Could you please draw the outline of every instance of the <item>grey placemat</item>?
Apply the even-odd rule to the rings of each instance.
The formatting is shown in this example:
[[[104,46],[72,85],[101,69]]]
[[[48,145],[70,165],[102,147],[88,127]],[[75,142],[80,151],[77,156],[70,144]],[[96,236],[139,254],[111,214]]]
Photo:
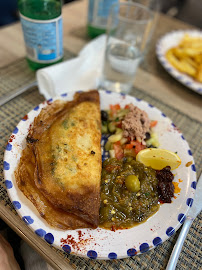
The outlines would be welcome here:
[[[115,269],[165,269],[167,263],[174,244],[180,231],[178,231],[171,237],[161,245],[150,251],[144,254],[130,258],[120,260],[106,261],[91,260],[77,257],[73,255],[68,255],[63,252],[52,247],[52,248],[71,264],[76,269],[104,269],[110,270]],[[12,211],[17,214],[8,197],[3,178],[3,154],[8,138],[17,124],[23,116],[45,99],[39,94],[36,87],[31,90],[14,99],[0,108],[0,201],[3,201],[9,211]],[[193,119],[170,106],[152,97],[146,93],[137,89],[133,89],[132,94],[138,98],[143,99],[147,101],[161,110],[174,121],[178,128],[182,131],[192,150],[194,157],[198,174],[201,170],[201,163],[202,159],[201,148],[201,140],[202,128],[201,123]],[[191,228],[184,245],[178,262],[177,269],[200,269],[201,263],[201,214],[194,222]],[[0,96],[14,89],[35,80],[35,73],[28,69],[25,59],[21,59],[4,68],[0,69]],[[66,52],[65,57],[66,59],[74,56],[70,53]],[[48,245],[45,241],[43,245]]]

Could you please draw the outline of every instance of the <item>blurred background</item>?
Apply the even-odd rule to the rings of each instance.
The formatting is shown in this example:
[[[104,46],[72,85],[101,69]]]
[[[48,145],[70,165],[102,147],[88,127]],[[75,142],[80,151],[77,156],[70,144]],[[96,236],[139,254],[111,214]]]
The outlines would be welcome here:
[[[160,11],[163,13],[181,20],[185,22],[193,25],[197,27],[202,28],[202,18],[201,14],[202,6],[202,1],[200,0],[159,0],[160,6]],[[19,18],[17,8],[17,0],[0,0],[0,27],[13,23],[19,20]],[[78,0],[63,0],[63,4],[65,5],[73,1],[80,1]]]

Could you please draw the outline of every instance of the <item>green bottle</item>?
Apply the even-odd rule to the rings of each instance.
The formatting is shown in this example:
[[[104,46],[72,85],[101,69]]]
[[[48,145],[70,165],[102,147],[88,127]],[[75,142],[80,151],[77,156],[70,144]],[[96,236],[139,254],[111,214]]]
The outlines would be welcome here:
[[[25,44],[27,55],[27,61],[29,65],[32,70],[36,70],[62,61],[63,57],[63,39],[62,18],[61,13],[62,5],[61,0],[18,0],[18,6],[20,14],[20,18],[23,31]]]
[[[89,0],[88,3],[88,15],[87,32],[90,37],[93,38],[106,32],[107,26],[108,17],[111,9],[112,5],[117,3],[120,1],[116,0]]]

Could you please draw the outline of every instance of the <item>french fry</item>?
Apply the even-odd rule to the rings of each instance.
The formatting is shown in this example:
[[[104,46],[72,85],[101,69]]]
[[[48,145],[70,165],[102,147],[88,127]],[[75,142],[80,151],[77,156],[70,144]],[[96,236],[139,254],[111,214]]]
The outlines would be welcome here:
[[[185,34],[184,38],[181,41],[179,45],[179,47],[195,48],[200,47],[202,46],[201,41],[202,43],[201,38],[195,37],[190,37],[189,35]]]
[[[202,83],[202,63],[197,70],[195,77],[196,80]]]
[[[202,64],[202,54],[198,54],[200,55],[197,55],[193,57],[195,62],[199,65]]]
[[[178,46],[170,49],[167,51],[165,56],[170,63],[178,70],[181,72],[186,74],[192,77],[196,80],[202,83],[202,38],[195,37],[191,37],[187,34],[185,34]]]
[[[166,57],[169,62],[177,69],[182,72],[187,74],[191,76],[195,76],[196,74],[196,69],[193,67],[187,62],[184,59],[180,60],[173,55],[173,53],[170,49],[166,54]]]

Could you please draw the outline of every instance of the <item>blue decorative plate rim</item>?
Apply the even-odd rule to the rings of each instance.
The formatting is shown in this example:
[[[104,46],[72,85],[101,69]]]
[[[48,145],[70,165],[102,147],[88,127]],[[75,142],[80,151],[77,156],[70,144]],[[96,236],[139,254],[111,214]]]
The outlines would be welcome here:
[[[192,161],[192,165],[186,169],[189,182],[189,187],[185,182],[185,186],[188,187],[188,194],[186,194],[185,199],[180,193],[179,198],[182,198],[183,207],[183,211],[178,211],[172,224],[168,224],[162,233],[158,233],[161,229],[152,225],[151,232],[149,230],[149,237],[144,237],[146,235],[145,224],[147,224],[146,229],[152,224],[151,220],[156,221],[158,212],[144,223],[130,229],[124,230],[118,230],[114,232],[98,228],[94,230],[90,229],[83,229],[71,231],[63,231],[51,228],[46,222],[42,220],[34,207],[17,188],[13,174],[8,172],[15,169],[15,167],[9,160],[13,161],[12,151],[15,151],[15,142],[23,131],[30,116],[33,118],[39,113],[41,109],[54,100],[60,98],[68,101],[68,97],[72,98],[74,92],[69,93],[65,93],[60,96],[43,103],[36,107],[31,111],[22,119],[14,130],[8,142],[4,156],[4,171],[5,183],[10,198],[17,212],[22,219],[38,236],[42,238],[48,243],[68,253],[93,259],[118,259],[130,257],[144,253],[161,244],[177,231],[177,230],[185,220],[187,212],[192,205],[194,194],[196,187],[196,171],[193,158],[192,153],[183,135],[176,128],[176,127],[166,115],[152,105],[142,100],[127,95],[119,94],[108,91],[99,91],[101,99],[101,109],[106,109],[107,105],[105,104],[116,104],[118,99],[123,105],[132,102],[143,109],[148,110],[159,116],[162,120],[168,121],[169,125],[174,135],[177,136],[181,144],[187,149],[185,157]],[[89,240],[91,237],[92,242],[88,243],[83,248],[75,249],[74,245],[68,244],[58,244],[58,237],[62,238],[65,235],[72,235],[75,239],[81,232],[89,236],[84,240]],[[143,237],[143,239],[137,243],[135,241],[135,237],[138,237],[138,231],[142,232],[141,227],[144,228]],[[106,242],[106,236],[110,238],[109,244],[102,247],[101,241]],[[129,245],[128,243],[132,236],[134,236],[134,242]],[[120,251],[114,243],[118,240],[119,241]],[[96,242],[101,233],[103,239]],[[123,244],[125,237],[128,241],[124,246]],[[168,206],[167,204],[166,209],[169,209],[172,205]],[[109,100],[108,95],[112,95]],[[110,244],[113,248],[110,250]],[[27,126],[31,124],[28,122]]]

